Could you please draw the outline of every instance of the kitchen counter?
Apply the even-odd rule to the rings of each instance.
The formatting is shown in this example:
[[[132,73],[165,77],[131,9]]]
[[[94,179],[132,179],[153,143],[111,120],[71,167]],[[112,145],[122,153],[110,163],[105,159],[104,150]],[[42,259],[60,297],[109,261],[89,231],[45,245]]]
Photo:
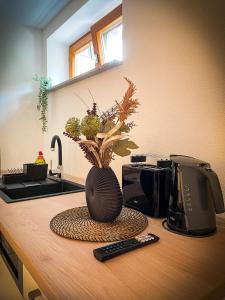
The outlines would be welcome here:
[[[94,248],[105,245],[106,243],[87,242],[65,239],[53,233],[49,227],[49,222],[56,214],[67,209],[85,205],[85,193],[78,193],[45,198],[9,204],[0,199],[0,229],[16,252],[47,298],[64,300],[113,299],[121,300],[144,299],[160,300],[165,299],[222,299],[225,295],[225,219],[218,218],[218,232],[211,237],[197,238],[186,237],[169,232],[162,228],[161,224],[162,220],[149,218],[149,224],[145,232],[152,232],[160,237],[160,241],[152,245],[139,249],[102,263],[95,259],[92,252]],[[75,182],[82,183],[80,179],[75,178]]]

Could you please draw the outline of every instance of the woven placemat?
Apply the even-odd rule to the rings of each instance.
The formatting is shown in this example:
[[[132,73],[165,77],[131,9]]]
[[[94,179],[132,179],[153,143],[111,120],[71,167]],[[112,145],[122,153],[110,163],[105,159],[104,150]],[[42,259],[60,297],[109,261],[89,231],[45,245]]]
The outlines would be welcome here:
[[[125,239],[132,237],[140,233],[147,227],[148,223],[146,216],[139,212],[135,210],[128,208],[123,208],[118,218],[114,221],[110,223],[105,223],[97,222],[91,219],[88,210],[89,209],[85,206],[70,209],[62,212],[56,215],[50,222],[50,226],[51,230],[57,234],[66,238],[89,241],[93,241],[106,242],[115,241]]]

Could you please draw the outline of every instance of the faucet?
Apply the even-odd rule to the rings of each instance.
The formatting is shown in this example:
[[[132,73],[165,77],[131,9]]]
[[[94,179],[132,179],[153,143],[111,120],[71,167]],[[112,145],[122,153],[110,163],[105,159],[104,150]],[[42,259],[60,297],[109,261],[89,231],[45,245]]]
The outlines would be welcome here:
[[[51,142],[51,150],[54,151],[55,149],[55,144],[57,140],[58,148],[58,165],[56,170],[54,171],[52,170],[52,166],[51,168],[49,172],[49,173],[51,176],[55,176],[59,178],[63,177],[62,176],[62,172],[63,168],[62,163],[62,144],[59,136],[58,135],[54,135]]]

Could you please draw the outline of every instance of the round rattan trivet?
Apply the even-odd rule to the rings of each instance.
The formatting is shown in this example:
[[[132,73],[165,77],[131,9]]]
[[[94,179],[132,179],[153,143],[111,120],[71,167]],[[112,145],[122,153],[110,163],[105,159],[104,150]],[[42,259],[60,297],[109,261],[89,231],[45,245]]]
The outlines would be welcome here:
[[[118,218],[113,222],[109,223],[105,223],[97,222],[91,219],[88,210],[87,206],[70,209],[62,212],[56,215],[50,222],[50,226],[51,230],[61,236],[67,238],[80,240],[91,241],[107,242],[120,240],[129,238],[134,236],[140,233],[147,227],[148,223],[146,216],[139,212],[129,208],[123,208]]]

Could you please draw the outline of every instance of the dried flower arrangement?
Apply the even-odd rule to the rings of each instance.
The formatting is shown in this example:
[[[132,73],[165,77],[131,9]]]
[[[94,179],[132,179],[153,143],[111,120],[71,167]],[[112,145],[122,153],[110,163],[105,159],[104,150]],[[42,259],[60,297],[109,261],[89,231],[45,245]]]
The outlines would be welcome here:
[[[136,88],[133,82],[127,78],[124,79],[130,84],[121,102],[115,101],[115,105],[105,112],[98,114],[97,111],[97,104],[93,101],[93,108],[87,110],[87,114],[81,121],[75,117],[70,118],[66,123],[64,135],[70,138],[77,143],[78,143],[88,161],[93,165],[100,168],[104,168],[108,167],[115,154],[121,156],[125,156],[131,153],[130,149],[137,149],[138,147],[134,142],[129,139],[128,134],[135,125],[133,122],[126,122],[129,116],[136,112],[136,109],[139,105],[138,100],[133,98],[136,91]],[[82,134],[86,139],[81,138]]]

